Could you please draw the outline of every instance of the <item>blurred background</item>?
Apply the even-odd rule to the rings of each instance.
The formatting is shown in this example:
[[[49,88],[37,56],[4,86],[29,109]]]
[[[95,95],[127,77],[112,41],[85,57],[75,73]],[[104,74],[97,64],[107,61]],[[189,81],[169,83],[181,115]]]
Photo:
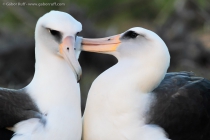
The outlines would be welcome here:
[[[83,30],[80,34],[80,36],[89,37],[103,37],[120,33],[132,27],[137,26],[143,27],[151,30],[157,33],[166,43],[169,49],[171,56],[171,63],[168,72],[177,71],[192,71],[198,76],[202,76],[210,79],[210,0],[124,0],[57,0],[55,5],[53,0],[45,0],[44,4],[50,2],[51,6],[43,5],[43,0],[36,0],[26,1],[33,4],[29,6],[24,5],[25,0],[15,0],[9,1],[3,0],[0,4],[0,87],[19,89],[27,85],[31,80],[33,78],[35,58],[34,51],[34,30],[36,22],[40,16],[51,10],[58,10],[70,13],[74,17],[83,24]],[[84,110],[87,94],[93,80],[101,73],[116,63],[118,62],[113,56],[83,52],[82,51],[79,61],[83,70],[83,76],[81,82],[82,111]]]

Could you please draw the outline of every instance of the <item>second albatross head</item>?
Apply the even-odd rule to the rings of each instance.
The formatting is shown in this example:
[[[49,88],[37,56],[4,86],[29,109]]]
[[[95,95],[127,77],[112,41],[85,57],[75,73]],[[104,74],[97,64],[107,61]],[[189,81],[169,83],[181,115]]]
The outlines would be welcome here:
[[[46,54],[44,55],[49,54],[60,58],[65,60],[72,68],[76,76],[77,80],[78,81],[79,81],[82,71],[79,63],[77,59],[78,59],[80,52],[75,48],[80,42],[81,38],[76,35],[82,30],[82,26],[81,23],[74,19],[73,17],[66,13],[58,11],[51,11],[40,18],[37,23],[35,32],[36,46],[40,46],[40,49],[36,49],[38,55],[39,55],[44,52]]]
[[[150,65],[152,65],[155,63],[161,63],[162,67],[164,64],[164,68],[167,69],[169,65],[170,61],[170,55],[168,51],[168,49],[164,42],[158,35],[151,31],[140,27],[135,27],[128,30],[121,34],[104,38],[95,39],[91,39],[83,38],[82,45],[81,49],[85,51],[104,53],[113,55],[118,58],[118,60],[125,58],[134,58],[140,62],[146,63]]]

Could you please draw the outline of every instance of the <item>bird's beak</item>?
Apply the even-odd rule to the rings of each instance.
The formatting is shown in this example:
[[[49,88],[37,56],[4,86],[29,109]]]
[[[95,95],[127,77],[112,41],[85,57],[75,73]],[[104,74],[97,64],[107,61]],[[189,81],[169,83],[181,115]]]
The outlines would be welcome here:
[[[117,48],[120,44],[121,43],[120,38],[121,35],[114,35],[116,36],[112,36],[104,38],[99,38],[93,39],[83,38],[82,41],[81,46],[81,50],[85,51],[94,52],[112,52],[117,50]]]
[[[75,50],[75,38],[70,36],[66,36],[68,37],[65,37],[59,47],[59,51],[60,53],[63,57],[73,69],[77,77],[75,78],[77,78],[77,82],[79,82],[80,79],[82,74],[82,70],[80,65],[76,57]]]

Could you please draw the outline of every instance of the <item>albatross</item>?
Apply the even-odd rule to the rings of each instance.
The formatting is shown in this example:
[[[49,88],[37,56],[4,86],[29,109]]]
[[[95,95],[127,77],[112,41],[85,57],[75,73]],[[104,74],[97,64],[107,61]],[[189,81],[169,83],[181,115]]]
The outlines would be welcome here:
[[[89,91],[85,110],[83,118],[83,140],[170,140],[205,140],[210,139],[210,81],[201,77],[196,77],[192,72],[180,72],[166,73],[170,63],[170,55],[167,47],[163,40],[155,33],[149,30],[139,27],[134,27],[119,35],[98,39],[88,39],[83,38],[81,50],[109,54],[115,56],[119,62],[98,76],[94,81]]]
[[[8,139],[17,140],[80,140],[82,131],[81,109],[80,104],[80,90],[78,82],[82,73],[80,65],[77,59],[78,59],[80,51],[74,49],[77,45],[78,47],[82,39],[76,35],[82,30],[82,24],[73,18],[73,17],[66,13],[58,11],[51,11],[40,17],[36,25],[35,32],[35,56],[36,60],[35,67],[35,73],[31,82],[25,87],[19,90],[0,88],[0,103],[1,107],[0,114],[0,138],[4,140]],[[12,138],[10,131],[9,133],[7,129],[14,131],[15,133]]]

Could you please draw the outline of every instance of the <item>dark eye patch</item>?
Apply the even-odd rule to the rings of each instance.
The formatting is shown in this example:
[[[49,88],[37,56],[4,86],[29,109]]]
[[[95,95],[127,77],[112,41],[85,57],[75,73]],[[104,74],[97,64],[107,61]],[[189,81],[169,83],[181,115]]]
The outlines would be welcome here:
[[[56,40],[56,41],[61,42],[62,36],[61,32],[60,32],[56,30],[48,29],[51,34]]]
[[[75,41],[76,39],[76,38],[80,32],[77,32],[75,36]]]
[[[77,32],[76,35],[77,37],[80,32]]]
[[[134,39],[138,36],[140,36],[138,35],[143,36],[145,35],[141,35],[137,33],[133,31],[129,31],[125,33],[122,38],[123,38],[127,39],[125,38],[130,39],[130,38]]]

